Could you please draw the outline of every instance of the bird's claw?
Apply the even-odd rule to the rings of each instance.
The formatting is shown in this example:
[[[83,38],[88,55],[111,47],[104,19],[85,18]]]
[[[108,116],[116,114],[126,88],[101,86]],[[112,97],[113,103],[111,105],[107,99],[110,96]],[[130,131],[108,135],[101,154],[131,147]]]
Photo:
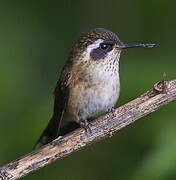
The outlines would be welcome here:
[[[92,133],[92,131],[90,127],[90,123],[86,120],[82,120],[81,122],[80,120],[80,127],[84,128],[86,132],[88,132]]]

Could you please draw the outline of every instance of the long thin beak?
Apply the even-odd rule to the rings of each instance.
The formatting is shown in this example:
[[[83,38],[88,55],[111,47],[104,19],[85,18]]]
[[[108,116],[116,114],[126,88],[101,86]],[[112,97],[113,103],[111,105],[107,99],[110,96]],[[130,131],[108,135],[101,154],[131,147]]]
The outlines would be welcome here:
[[[151,48],[156,46],[156,44],[125,44],[120,46],[117,48],[124,49],[137,47],[144,47]]]

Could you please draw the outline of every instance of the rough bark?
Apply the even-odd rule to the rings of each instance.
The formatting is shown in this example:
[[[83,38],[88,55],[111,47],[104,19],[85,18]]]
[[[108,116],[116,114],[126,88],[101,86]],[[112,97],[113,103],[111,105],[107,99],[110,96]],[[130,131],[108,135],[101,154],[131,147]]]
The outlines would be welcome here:
[[[162,106],[172,101],[176,100],[176,79],[171,81],[161,81],[155,84],[153,88],[134,100],[118,108],[113,112],[111,112],[97,119],[90,124],[91,132],[87,131],[87,132],[82,128],[78,129],[63,137],[61,137],[48,144],[44,146],[40,149],[32,152],[4,166],[0,168],[0,179],[5,180],[12,180],[17,179],[46,165],[56,160],[64,157],[69,155],[74,152],[88,145],[97,141],[108,137],[112,137],[116,132],[144,116],[158,109]]]

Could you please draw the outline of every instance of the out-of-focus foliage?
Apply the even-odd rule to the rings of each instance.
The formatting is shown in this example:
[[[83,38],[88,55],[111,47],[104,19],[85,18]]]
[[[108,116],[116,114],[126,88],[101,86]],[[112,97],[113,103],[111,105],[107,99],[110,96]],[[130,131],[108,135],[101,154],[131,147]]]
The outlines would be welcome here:
[[[0,166],[23,155],[31,150],[35,142],[46,125],[52,113],[53,101],[53,97],[52,93],[55,86],[58,75],[63,65],[66,60],[71,46],[81,33],[86,32],[92,28],[97,27],[103,27],[111,30],[118,34],[123,42],[128,43],[140,42],[149,43],[157,43],[158,47],[150,49],[140,48],[125,50],[122,55],[120,72],[121,76],[121,92],[120,99],[117,106],[126,103],[152,87],[154,83],[162,79],[162,75],[165,71],[168,79],[172,79],[176,77],[176,49],[175,45],[176,39],[176,28],[175,11],[176,1],[167,0],[129,0],[123,1],[113,0],[107,1],[103,0],[75,1],[68,0],[62,1],[9,1],[2,1],[0,7],[0,140],[1,144],[0,153]],[[83,180],[96,179],[147,180],[169,180],[176,179],[176,104],[172,103],[158,111],[142,119],[126,128],[110,139],[102,141],[59,161],[48,166],[24,178],[27,180],[53,179]]]

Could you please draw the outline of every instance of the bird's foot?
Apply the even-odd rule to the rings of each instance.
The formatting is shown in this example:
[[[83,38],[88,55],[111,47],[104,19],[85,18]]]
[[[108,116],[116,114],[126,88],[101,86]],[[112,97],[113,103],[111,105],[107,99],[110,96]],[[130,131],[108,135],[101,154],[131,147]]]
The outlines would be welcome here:
[[[80,127],[84,128],[86,132],[88,132],[92,133],[92,131],[89,125],[91,124],[86,120],[81,120],[80,123]]]
[[[115,112],[115,108],[113,107],[108,109],[107,108],[107,113],[111,113],[114,118],[116,116]]]

